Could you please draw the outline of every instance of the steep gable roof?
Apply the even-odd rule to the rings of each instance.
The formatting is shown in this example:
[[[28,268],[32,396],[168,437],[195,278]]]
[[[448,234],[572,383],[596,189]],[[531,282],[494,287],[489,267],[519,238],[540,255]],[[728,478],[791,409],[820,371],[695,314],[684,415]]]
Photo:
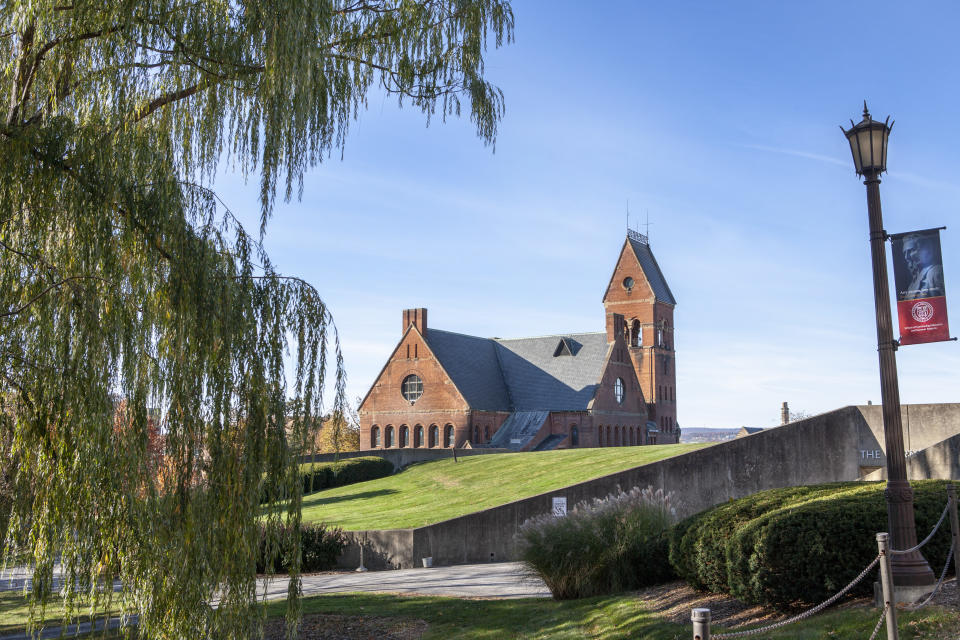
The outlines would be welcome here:
[[[483,410],[496,410],[509,411],[511,403],[500,369],[494,341],[488,339],[435,329],[430,327],[426,331],[425,339],[431,350],[471,408]]]
[[[554,357],[560,336],[549,336],[496,341],[503,375],[511,394],[515,410],[586,410],[594,396],[601,380],[609,346],[605,333],[585,333],[563,336],[571,350],[571,355],[562,357]]]
[[[505,340],[483,338],[429,328],[425,338],[431,350],[472,408],[484,410],[516,411],[587,410],[601,379],[609,348],[605,333],[586,333]],[[562,344],[564,355],[555,355]]]
[[[645,236],[628,231],[627,241],[630,245],[637,260],[652,290],[657,301],[663,302],[673,305],[677,304],[651,250]]]

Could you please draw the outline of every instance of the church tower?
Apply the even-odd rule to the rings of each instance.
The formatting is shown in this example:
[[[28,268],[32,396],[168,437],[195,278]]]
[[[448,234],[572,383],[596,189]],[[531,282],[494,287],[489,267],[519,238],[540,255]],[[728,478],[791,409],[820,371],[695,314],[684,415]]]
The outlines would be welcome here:
[[[627,235],[614,271],[603,298],[606,314],[615,313],[624,316],[630,355],[648,407],[650,421],[655,423],[659,433],[649,432],[651,441],[658,443],[679,442],[679,429],[677,425],[674,326],[673,314],[676,302],[652,253],[647,236],[628,229]]]

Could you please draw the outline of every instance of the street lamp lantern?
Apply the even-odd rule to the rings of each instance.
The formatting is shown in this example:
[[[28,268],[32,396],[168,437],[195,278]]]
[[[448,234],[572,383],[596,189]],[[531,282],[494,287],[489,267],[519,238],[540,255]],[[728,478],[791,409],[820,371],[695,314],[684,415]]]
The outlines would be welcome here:
[[[857,175],[878,175],[886,171],[887,142],[893,123],[889,122],[889,116],[882,122],[873,120],[864,101],[863,120],[855,125],[851,119],[851,129],[845,130],[841,127],[850,145]]]
[[[873,277],[877,336],[888,485],[885,491],[888,509],[888,523],[892,548],[900,550],[914,549],[917,542],[912,490],[907,479],[896,358],[897,343],[893,337],[885,243],[888,237],[883,227],[879,187],[881,174],[886,171],[887,142],[892,125],[888,118],[882,122],[872,120],[864,101],[863,121],[844,131],[850,145],[857,175],[863,177],[866,185]],[[928,563],[917,550],[907,554],[894,555],[891,560],[893,581],[905,601],[922,594],[935,580]]]

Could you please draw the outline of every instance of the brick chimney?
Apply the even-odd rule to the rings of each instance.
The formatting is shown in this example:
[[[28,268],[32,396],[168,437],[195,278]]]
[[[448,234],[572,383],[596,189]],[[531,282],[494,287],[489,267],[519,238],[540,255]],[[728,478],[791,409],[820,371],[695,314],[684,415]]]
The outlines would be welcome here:
[[[408,328],[411,324],[415,325],[421,334],[425,335],[427,330],[427,308],[416,308],[414,309],[405,309],[403,312],[403,322],[402,331],[406,332]]]
[[[789,408],[787,402],[783,402],[781,409],[781,420],[782,424],[786,424],[790,422],[790,413]]]
[[[611,312],[606,313],[606,330],[608,343],[613,343],[616,339],[617,336],[624,336],[626,326],[624,316],[621,314]]]

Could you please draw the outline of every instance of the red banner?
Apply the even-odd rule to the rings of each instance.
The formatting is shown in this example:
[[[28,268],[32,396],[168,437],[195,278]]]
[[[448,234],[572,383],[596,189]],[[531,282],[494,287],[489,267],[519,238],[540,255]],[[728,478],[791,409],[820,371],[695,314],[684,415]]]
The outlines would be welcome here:
[[[891,235],[892,251],[899,323],[901,332],[900,344],[906,345],[950,340],[939,234],[939,228]]]
[[[897,302],[899,322],[901,333],[900,344],[905,345],[950,340],[947,318],[946,296],[937,297],[899,301]]]

